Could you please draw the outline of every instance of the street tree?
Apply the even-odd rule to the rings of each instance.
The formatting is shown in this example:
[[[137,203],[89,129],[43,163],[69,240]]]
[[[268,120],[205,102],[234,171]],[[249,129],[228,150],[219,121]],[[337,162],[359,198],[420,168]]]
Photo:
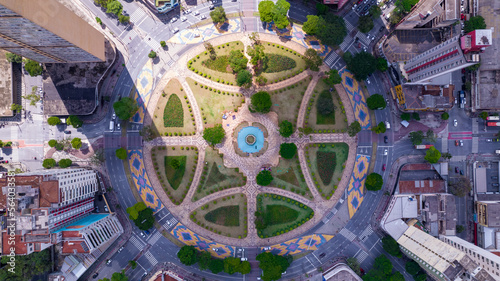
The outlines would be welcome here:
[[[435,143],[437,139],[437,136],[432,129],[430,129],[426,132],[425,139],[430,142]]]
[[[460,197],[464,197],[469,193],[471,189],[471,185],[469,179],[464,176],[461,176],[460,178],[453,180],[455,181],[450,181],[449,185],[450,191],[453,195]]]
[[[271,98],[269,94],[265,91],[261,91],[256,93],[251,97],[251,103],[250,107],[251,111],[261,113],[267,113],[270,111],[272,104]]]
[[[115,153],[116,157],[122,160],[128,159],[127,158],[127,150],[124,148],[119,148],[117,149],[116,149]]]
[[[279,125],[279,132],[281,136],[286,138],[290,137],[293,133],[293,124],[287,120],[283,120]]]
[[[377,191],[381,189],[383,185],[383,179],[381,175],[377,173],[372,173],[368,175],[365,182],[365,186],[367,189],[368,190],[373,191]]]
[[[238,86],[240,86],[246,88],[250,88],[250,87],[252,84],[252,75],[249,70],[243,69],[237,73],[236,81]]]
[[[217,274],[223,271],[224,269],[224,264],[222,259],[212,258],[209,264],[209,268],[212,273]]]
[[[222,126],[222,124],[217,124],[213,127],[205,128],[203,132],[203,137],[209,144],[213,146],[222,142],[225,137],[225,132]]]
[[[339,46],[347,35],[347,29],[343,18],[335,15],[333,13],[329,13],[323,16],[322,16],[319,24],[320,28],[317,32],[317,36],[323,44],[331,46]]]
[[[74,115],[69,115],[67,119],[67,124],[73,126],[73,128],[80,128],[83,124],[83,122],[78,116]]]
[[[47,121],[48,125],[53,126],[55,126],[61,124],[61,119],[59,117],[55,116],[50,116],[52,117],[47,118]]]
[[[364,80],[376,70],[376,61],[375,57],[371,54],[366,52],[362,52],[353,56],[349,63],[347,64],[347,68],[353,73],[356,79],[360,80]]]
[[[123,24],[125,23],[129,23],[130,21],[130,17],[122,14],[123,15],[119,15],[118,18],[119,22]]]
[[[419,113],[415,112],[412,113],[412,118],[415,120],[419,121],[420,120],[420,116]]]
[[[335,69],[331,69],[330,71],[324,73],[328,76],[322,80],[328,85],[331,86],[333,86],[342,82],[342,79],[338,72],[339,71]]]
[[[259,2],[258,8],[261,21],[264,22],[269,23],[273,21],[273,14],[274,2],[272,1],[263,1]]]
[[[373,18],[369,15],[362,15],[364,16],[360,16],[358,22],[358,30],[364,33],[368,33],[374,26]]]
[[[480,113],[479,116],[481,118],[484,120],[487,120],[488,114],[488,113],[483,111],[483,112]]]
[[[52,139],[48,141],[48,145],[51,147],[55,147],[57,143],[58,142],[54,139]]]
[[[24,67],[25,69],[31,77],[35,77],[41,75],[43,71],[43,69],[40,63],[37,62],[29,59],[25,59],[24,62]]]
[[[256,260],[259,261],[259,268],[262,269],[262,273],[261,277],[263,281],[271,281],[278,280],[282,277],[282,273],[286,271],[286,270],[290,265],[293,259],[291,256],[287,256],[275,255],[269,252],[263,252],[256,256]]]
[[[197,261],[197,254],[196,250],[194,246],[191,246],[185,245],[178,251],[177,256],[182,264],[187,265],[187,266],[195,264]]]
[[[297,151],[297,146],[293,143],[283,143],[280,145],[280,149],[279,154],[285,159],[292,159],[295,155]]]
[[[381,71],[382,72],[386,71],[388,68],[388,64],[386,59],[379,57],[378,59],[377,57],[376,66],[377,70]]]
[[[401,273],[397,271],[393,273],[392,274],[389,279],[389,281],[405,281],[404,275]]]
[[[391,255],[396,257],[401,258],[402,257],[402,253],[397,242],[390,236],[385,236],[382,240],[382,245],[384,250]]]
[[[197,262],[198,260],[198,265],[200,268],[200,269],[204,270],[209,268],[210,261],[212,260],[212,257],[209,251],[203,251],[198,253]]]
[[[274,6],[272,10],[273,16],[273,21],[275,25],[278,29],[282,29],[285,28],[289,25],[289,21],[287,16],[290,5],[286,0],[278,0]]]
[[[350,137],[353,137],[357,135],[361,130],[361,126],[359,122],[357,121],[355,121],[349,125],[347,129],[347,131]]]
[[[132,270],[136,268],[137,266],[137,262],[133,260],[130,260],[129,263],[130,267],[131,265]]]
[[[72,160],[70,159],[60,159],[58,164],[60,168],[66,168],[71,166],[72,164]]]
[[[323,61],[321,57],[316,50],[310,48],[306,50],[305,55],[305,59],[307,67],[308,67],[313,71],[319,71],[319,67],[322,65]]]
[[[375,110],[380,109],[384,109],[387,105],[387,104],[383,96],[379,94],[374,94],[367,98],[367,105],[369,109]]]
[[[118,16],[122,13],[123,9],[123,8],[122,4],[118,1],[117,0],[113,0],[113,1],[108,2],[106,8],[107,8],[106,13],[110,13],[115,15]]]
[[[447,152],[443,152],[441,156],[443,159],[448,160],[452,158],[452,157],[451,153]]]
[[[413,131],[415,132],[410,132],[409,136],[411,141],[413,145],[418,145],[422,144],[422,142],[424,138],[424,133],[421,131]]]
[[[384,275],[391,275],[393,267],[392,263],[391,262],[387,257],[388,256],[381,254],[383,255],[381,255],[375,259],[374,267],[380,271],[383,272]]]
[[[410,121],[411,119],[411,115],[409,113],[405,112],[401,114],[400,118],[405,121]]]
[[[270,171],[266,170],[264,170],[259,172],[256,178],[256,181],[258,185],[265,186],[269,185],[272,181],[273,180],[273,176],[272,176]]]
[[[46,158],[48,159],[44,159],[42,165],[45,169],[50,169],[56,166],[56,164],[57,164],[55,160],[51,158]]]
[[[320,3],[316,3],[316,8],[318,16],[319,15],[326,15],[328,11],[328,9],[329,9],[327,5]]]
[[[82,143],[81,138],[73,138],[71,141],[72,147],[75,149],[80,149],[82,147]]]
[[[210,17],[211,17],[214,24],[220,24],[224,23],[227,19],[225,11],[223,7],[221,6],[219,6],[214,9],[214,10],[210,12]]]
[[[147,207],[144,202],[138,202],[132,206],[127,208],[126,211],[129,215],[129,219],[134,220],[138,219],[139,215],[139,212],[145,210]]]
[[[482,16],[471,16],[469,20],[465,21],[464,26],[464,32],[467,33],[477,29],[486,29],[486,25],[485,20]]]
[[[167,46],[166,42],[162,40],[161,42],[160,40],[160,44],[162,48],[165,48]]]
[[[8,52],[5,55],[8,62],[15,63],[22,63],[22,56],[19,56],[19,55]]]
[[[153,227],[155,219],[153,215],[153,210],[149,207],[141,211],[139,211],[137,219],[133,220],[134,224],[141,230],[147,230]]]
[[[156,58],[157,54],[155,51],[151,50],[148,55],[148,57],[152,59]]]
[[[371,16],[375,19],[381,16],[382,14],[381,8],[377,5],[372,5],[369,10]]]
[[[237,50],[234,50],[230,52],[228,61],[230,66],[234,73],[237,73],[241,70],[246,69],[248,61],[248,60],[243,54],[243,53]]]
[[[418,274],[421,270],[420,266],[415,261],[411,260],[412,261],[408,261],[405,265],[405,269],[407,273],[414,276],[414,275]]]
[[[131,117],[135,115],[139,108],[136,101],[133,99],[128,97],[124,97],[118,101],[113,104],[113,107],[119,119],[123,120],[127,120],[131,118]]]
[[[22,105],[14,103],[12,103],[10,108],[12,111],[20,113],[23,108]]]
[[[430,163],[433,164],[437,163],[441,157],[441,152],[438,150],[433,146],[432,145],[426,152],[424,159]]]
[[[358,261],[355,257],[349,257],[351,258],[347,258],[346,262],[349,267],[359,276],[361,275],[361,269],[360,265]]]
[[[376,133],[377,134],[381,134],[386,132],[386,127],[384,122],[380,122],[378,125],[372,128],[372,131]]]
[[[307,21],[303,24],[303,28],[302,28],[304,32],[309,35],[316,35],[318,31],[321,27],[320,26],[321,19],[319,16],[313,15],[307,15]]]
[[[449,118],[449,114],[446,112],[445,112],[441,114],[441,119],[444,120],[448,120]]]

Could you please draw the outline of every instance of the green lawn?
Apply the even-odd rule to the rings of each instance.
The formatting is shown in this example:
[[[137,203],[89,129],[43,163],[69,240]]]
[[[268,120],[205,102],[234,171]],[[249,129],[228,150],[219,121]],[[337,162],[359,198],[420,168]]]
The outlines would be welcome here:
[[[257,196],[257,211],[259,214],[256,219],[265,221],[265,229],[258,229],[258,235],[262,238],[267,238],[283,234],[299,227],[315,215],[312,209],[305,205],[292,199],[274,194],[266,193],[262,193]]]
[[[277,167],[273,167],[271,172],[274,178],[272,184],[275,187],[291,191],[311,200],[313,197],[308,188],[300,166],[298,160],[298,156],[296,155],[291,159],[287,159],[281,158]]]
[[[236,194],[230,196],[220,197],[209,203],[194,210],[190,215],[190,219],[199,226],[204,228],[217,234],[222,235],[227,237],[242,238],[246,237],[248,225],[247,218],[247,200],[244,194]]]
[[[208,51],[204,51],[191,59],[188,63],[188,68],[193,71],[199,75],[203,74],[203,76],[217,82],[230,85],[236,85],[235,74],[222,71],[224,68],[223,64],[224,62],[224,58],[213,61],[207,65],[207,60],[211,60]],[[243,51],[244,47],[243,43],[240,40],[231,42],[215,46],[214,47],[217,57],[227,57],[232,50],[236,50]]]
[[[295,84],[273,91],[269,92],[271,95],[272,104],[271,111],[277,112],[278,116],[279,122],[286,120],[290,121],[294,126],[294,130],[298,129],[297,128],[297,123],[298,113],[303,96],[312,78],[309,77]]]
[[[152,126],[154,134],[154,137],[170,135],[195,135],[195,123],[194,118],[189,114],[191,109],[185,93],[180,83],[177,79],[171,79],[163,90],[161,96],[158,101],[153,116],[152,115],[153,122]]]
[[[345,162],[348,158],[349,148],[347,144],[343,143],[327,143],[323,144],[310,144],[305,147],[305,153],[308,160],[308,164],[314,184],[315,184],[318,191],[324,199],[330,199],[337,188],[337,186],[341,179],[345,166]]]
[[[262,73],[262,75],[268,79],[268,84],[273,82],[275,83],[286,79],[298,74],[306,69],[306,65],[305,61],[300,54],[281,45],[273,43],[262,41],[261,44],[265,47],[264,52],[272,57],[269,59],[273,58],[275,60],[267,65],[271,66],[272,73]],[[288,59],[281,57],[286,57],[291,59],[295,61],[295,66],[292,68],[289,67],[293,65]],[[282,71],[274,72],[277,70],[283,69],[286,68],[290,69]]]
[[[170,185],[174,190],[177,190],[181,182],[185,172],[186,164],[186,156],[165,156],[164,159],[165,174]],[[176,160],[180,162],[180,168],[176,169],[172,167],[172,161],[173,161]]]
[[[316,124],[327,125],[325,124],[330,124],[335,125],[335,107],[333,107],[333,111],[330,113],[325,115],[318,113],[317,116]],[[318,99],[321,100],[327,100],[327,101],[332,103],[333,105],[333,100],[332,95],[330,92],[325,90],[320,93]],[[319,104],[317,101],[316,105],[316,109],[317,108]],[[339,110],[338,107],[337,110]]]
[[[333,101],[334,109],[334,113],[329,115],[325,116],[318,114],[317,109],[317,102],[320,96],[325,90],[329,90],[330,88],[323,80],[319,80],[317,84],[312,95],[308,105],[308,110],[305,117],[304,125],[312,128],[317,132],[342,132],[347,129],[348,125],[344,107],[335,89],[331,92],[331,96]]]
[[[204,127],[212,127],[216,124],[222,123],[222,115],[226,112],[232,111],[235,112],[244,102],[243,94],[226,92],[209,88],[197,82],[190,78],[186,78],[187,81],[195,97],[203,118]]]
[[[220,207],[214,210],[209,212],[204,216],[205,220],[219,225],[228,226],[239,226],[239,212],[240,206],[236,205],[232,205],[228,206]]]
[[[224,55],[223,56],[219,56],[214,60],[210,59],[210,58],[202,62],[203,65],[209,69],[225,73],[232,73],[231,69],[230,68],[228,69],[229,62],[228,57],[229,56]]]
[[[164,121],[164,127],[183,127],[183,109],[181,101],[177,95],[176,94],[172,94],[169,98],[167,104],[165,105],[163,117]]]
[[[277,72],[289,70],[295,68],[297,64],[295,60],[294,59],[290,57],[272,53],[267,53],[268,61],[267,66],[263,73],[275,73]]]

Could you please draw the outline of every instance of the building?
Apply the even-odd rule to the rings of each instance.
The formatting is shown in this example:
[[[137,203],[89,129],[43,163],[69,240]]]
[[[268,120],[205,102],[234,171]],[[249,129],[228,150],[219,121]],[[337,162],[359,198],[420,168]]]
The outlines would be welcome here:
[[[407,80],[407,84],[413,85],[422,84],[442,85],[449,84],[449,78],[443,75],[462,69],[480,62],[479,53],[487,47],[491,45],[492,39],[492,31],[488,29],[476,30],[471,32],[464,36],[456,36],[414,57],[406,62],[403,73]],[[441,77],[445,78],[440,80]]]
[[[323,279],[321,280],[332,281],[362,281],[362,280],[350,267],[343,263],[339,263],[328,269],[323,273]]]
[[[437,29],[447,27],[458,21],[460,18],[460,5],[459,0],[420,0],[419,2],[400,23],[395,27],[399,30],[424,29]]]
[[[338,10],[340,10],[345,4],[349,2],[349,0],[323,0],[323,4],[328,5],[334,5],[334,7]]]
[[[41,63],[95,62],[105,61],[104,36],[99,32],[56,0],[0,0],[0,48]]]
[[[500,253],[493,253],[479,247],[462,239],[455,236],[440,236],[441,240],[459,250],[466,253],[472,260],[482,268],[487,271],[490,275],[495,277],[496,281],[500,279]]]
[[[173,10],[177,7],[179,6],[179,0],[148,0],[144,2],[152,9],[158,13],[164,14],[169,12]]]

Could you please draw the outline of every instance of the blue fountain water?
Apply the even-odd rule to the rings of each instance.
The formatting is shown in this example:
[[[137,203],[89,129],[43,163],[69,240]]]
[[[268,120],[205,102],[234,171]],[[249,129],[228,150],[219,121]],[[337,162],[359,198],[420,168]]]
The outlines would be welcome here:
[[[264,142],[264,134],[259,128],[251,126],[247,127],[243,128],[239,131],[237,139],[238,145],[238,146],[243,152],[250,153],[254,153],[259,151],[262,149]],[[251,135],[255,137],[255,142],[252,144],[248,144],[247,141],[247,136],[248,136]]]

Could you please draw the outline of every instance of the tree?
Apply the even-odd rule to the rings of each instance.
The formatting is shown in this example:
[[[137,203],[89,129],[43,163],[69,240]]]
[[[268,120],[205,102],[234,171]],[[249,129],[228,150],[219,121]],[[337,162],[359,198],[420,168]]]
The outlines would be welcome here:
[[[120,272],[116,272],[112,274],[112,276],[111,281],[128,281],[128,277],[125,275],[125,271],[123,270]]]
[[[371,6],[369,10],[372,17],[375,19],[381,16],[382,14],[382,12],[379,6],[378,5],[375,5]]]
[[[359,16],[358,27],[358,28],[361,32],[365,33],[368,33],[374,27],[373,18],[369,15]]]
[[[235,50],[234,50],[230,52],[230,53],[228,61],[234,73],[237,73],[242,70],[246,69],[248,61],[248,59],[244,56],[242,52]]]
[[[152,49],[148,55],[149,58],[153,59],[157,56],[156,51],[155,53]]]
[[[385,236],[382,240],[383,248],[386,252],[393,256],[400,258],[402,257],[402,253],[397,242],[390,236]]]
[[[115,15],[118,16],[122,13],[123,9],[123,7],[121,3],[118,1],[114,0],[109,2],[108,1],[106,8],[107,8],[106,13],[110,13]]]
[[[386,132],[386,127],[384,122],[380,122],[376,127],[372,128],[372,131],[378,134],[381,134]]]
[[[297,151],[297,146],[293,143],[282,143],[280,146],[280,150],[279,152],[281,156],[285,159],[292,159],[295,155]]]
[[[316,103],[317,110],[320,115],[326,116],[334,112],[335,106],[334,106],[331,94],[329,90],[325,90],[320,93],[320,94]]]
[[[347,131],[350,137],[353,137],[357,135],[361,130],[361,126],[359,122],[357,121],[355,121],[349,125],[347,129]]]
[[[286,28],[289,24],[289,22],[287,16],[290,5],[286,0],[278,0],[274,6],[272,10],[273,16],[273,21],[276,27],[276,28],[281,29]]]
[[[263,252],[256,256],[256,260],[259,261],[259,268],[261,268],[263,272],[261,276],[263,281],[271,281],[280,279],[282,277],[282,273],[286,271],[293,259],[291,256],[286,256],[275,255],[269,252]]]
[[[32,106],[36,106],[36,103],[41,100],[41,97],[37,94],[36,93],[36,87],[37,89],[36,85],[34,90],[32,90],[32,93],[27,95],[28,96],[21,96],[25,99],[30,100],[30,105]]]
[[[10,108],[12,111],[19,112],[23,109],[21,105],[13,103]]]
[[[469,193],[471,189],[471,185],[469,180],[464,176],[462,176],[458,179],[454,180],[454,181],[449,183],[450,192],[454,195],[460,197],[464,197]]]
[[[347,264],[356,274],[360,276],[361,274],[360,265],[358,261],[355,257],[349,257],[351,258],[347,258],[346,263],[347,261]]]
[[[7,60],[12,63],[22,63],[22,56],[19,56],[19,55],[8,52],[5,55]]]
[[[467,70],[473,72],[473,71],[477,71],[479,68],[481,64],[479,63],[472,65],[466,68]]]
[[[47,120],[48,125],[53,126],[55,126],[61,124],[61,121],[59,117],[53,116],[51,118],[50,116]]]
[[[259,13],[261,21],[269,23],[273,21],[273,14],[274,2],[272,1],[261,1],[258,6]]]
[[[153,227],[155,219],[154,220],[153,211],[151,208],[147,208],[143,210],[138,212],[138,218],[135,220],[133,220],[135,225],[141,230],[147,230]]]
[[[139,108],[136,101],[133,99],[128,97],[124,97],[118,101],[113,104],[113,107],[119,119],[123,120],[127,120],[131,118],[131,117],[135,115]]]
[[[116,157],[122,160],[128,159],[127,158],[128,154],[126,149],[122,148],[117,148],[119,149],[116,149],[115,153]]]
[[[256,93],[251,97],[251,105],[250,109],[255,112],[262,113],[267,113],[270,111],[272,104],[271,98],[269,94],[265,91],[261,91]]]
[[[317,14],[320,15],[324,15],[328,12],[328,8],[329,9],[327,5],[321,3],[317,3],[316,6]]]
[[[47,169],[50,169],[56,166],[56,162],[55,160],[51,158],[48,158],[43,160],[42,166]]]
[[[443,152],[441,157],[444,159],[451,159],[452,157],[451,153],[445,152]]]
[[[264,171],[260,171],[256,178],[256,181],[258,185],[265,186],[269,185],[272,182],[273,178],[270,171],[266,170],[262,170]]]
[[[130,259],[129,264],[133,270],[134,269],[137,267],[137,262],[133,260],[131,260]]]
[[[409,121],[411,120],[411,116],[410,114],[405,112],[406,113],[402,113],[400,117],[401,119],[405,121]]]
[[[130,21],[130,17],[125,15],[119,15],[118,18],[120,23],[129,23]]]
[[[411,8],[416,4],[417,4],[419,0],[398,0],[400,1],[396,1],[395,5],[400,9],[404,10],[406,12],[410,12]]]
[[[96,21],[99,25],[102,25],[102,21],[99,17],[95,17]]]
[[[380,57],[378,58],[377,59],[376,64],[377,64],[376,66],[377,70],[381,71],[382,72],[386,71],[388,68],[388,64],[386,60],[386,59]]]
[[[481,16],[473,16],[467,21],[465,21],[464,28],[464,32],[467,33],[477,29],[486,29],[486,24],[484,18]]]
[[[449,114],[446,112],[445,112],[441,114],[441,119],[444,120],[448,120],[449,118]]]
[[[483,120],[487,120],[488,114],[487,112],[481,112],[479,115],[479,117],[483,119]]]
[[[347,65],[348,70],[350,70],[354,75],[356,79],[360,80],[364,80],[376,70],[376,60],[372,54],[366,52],[362,52],[353,56],[351,60]]]
[[[74,115],[69,115],[67,119],[67,124],[73,126],[75,128],[79,128],[83,125],[83,121],[81,121],[81,120],[78,116]]]
[[[210,12],[210,17],[211,17],[214,24],[221,24],[225,22],[227,20],[225,11],[223,7],[221,6],[219,6],[214,9],[214,10]]]
[[[211,43],[209,42],[205,42],[204,45],[205,49],[209,52],[209,55],[211,60],[215,60],[217,57],[217,53],[216,55],[215,49]]]
[[[429,129],[426,133],[425,139],[430,142],[436,142],[437,136],[432,129]]]
[[[310,48],[306,50],[305,55],[305,59],[307,67],[308,67],[313,71],[319,71],[319,67],[322,65],[323,61],[321,57],[316,50]]]
[[[48,145],[51,147],[55,147],[57,143],[58,142],[54,139],[52,139],[48,141]]]
[[[259,44],[255,44],[253,45],[248,47],[248,51],[247,52],[248,54],[251,58],[250,62],[256,69],[260,66],[261,69],[265,70],[267,67],[267,62],[268,58],[266,54],[264,52],[264,46]]]
[[[25,59],[24,62],[24,67],[25,69],[31,77],[35,77],[41,75],[43,71],[43,69],[41,65],[37,62],[29,59]]]
[[[212,260],[211,254],[209,252],[205,251],[204,251],[200,253],[199,253],[197,258],[200,269],[204,270],[209,268],[210,261]]]
[[[456,232],[458,233],[462,233],[465,229],[466,228],[462,225],[456,225]]]
[[[365,182],[365,186],[367,189],[368,190],[373,191],[377,191],[381,189],[383,185],[383,179],[381,175],[376,173],[372,173],[368,175]]]
[[[73,138],[71,141],[72,147],[75,149],[80,149],[82,147],[82,143],[81,138]]]
[[[420,118],[419,113],[415,112],[413,113],[412,114],[412,118],[418,121],[420,120]]]
[[[287,120],[284,120],[280,123],[279,128],[279,132],[281,136],[286,138],[290,137],[293,133],[293,124]]]
[[[196,263],[197,261],[197,254],[196,250],[194,246],[191,246],[185,245],[178,251],[177,256],[182,264],[187,265],[192,265]]]
[[[222,272],[224,269],[224,264],[222,259],[211,259],[210,263],[208,268],[210,269],[212,273],[216,274]]]
[[[386,275],[390,275],[392,272],[392,270],[393,266],[391,262],[387,257],[388,256],[381,254],[383,255],[381,255],[375,259],[374,267],[382,272]]]
[[[405,269],[407,273],[414,276],[415,275],[419,273],[421,269],[419,265],[415,261],[411,260],[412,261],[408,261],[405,265]]]
[[[416,280],[414,281],[424,281],[428,280],[427,275],[426,273],[422,272],[421,273],[417,275],[414,279]]]
[[[265,77],[261,75],[260,75],[256,77],[256,80],[255,80],[257,84],[261,85],[265,85],[267,83],[268,79]]]
[[[379,94],[374,94],[367,98],[367,104],[368,108],[373,110],[380,109],[384,109],[387,105],[385,100],[383,96]]]
[[[342,78],[341,77],[338,73],[338,70],[334,69],[333,69],[328,72],[324,73],[328,76],[322,80],[328,85],[331,86],[338,84],[339,84],[342,82]]]
[[[316,35],[320,27],[321,18],[319,16],[311,15],[307,15],[307,21],[303,24],[303,28],[302,28],[304,32],[309,35]]]
[[[160,44],[162,48],[165,48],[167,44],[166,43],[165,41],[160,41]]]
[[[147,207],[144,202],[138,202],[132,206],[127,208],[126,211],[129,215],[129,219],[134,220],[138,219],[139,215],[139,212],[145,210]]]
[[[397,271],[393,273],[391,277],[390,275],[389,281],[405,281],[404,275],[401,273]]]
[[[217,124],[213,127],[209,128],[205,128],[203,133],[203,137],[211,146],[221,143],[225,137],[225,132],[222,126],[222,124]]]
[[[424,158],[427,161],[432,164],[437,163],[441,157],[441,152],[438,150],[433,146],[426,151],[426,154]]]
[[[50,273],[53,265],[51,258],[50,249],[46,249],[39,252],[34,252],[28,255],[16,255],[15,260],[15,267],[12,267],[6,263],[10,262],[11,257],[4,255],[1,258],[1,262],[2,266],[0,269],[0,280],[11,281],[38,280],[40,280],[40,276]]]
[[[72,164],[72,160],[70,159],[60,159],[58,164],[60,168],[66,168],[71,166]]]
[[[329,13],[324,16],[322,16],[319,24],[320,28],[317,32],[317,36],[323,44],[331,46],[339,46],[347,35],[347,29],[343,18],[335,15],[331,13]]]
[[[422,144],[423,139],[424,137],[424,133],[421,131],[413,131],[415,132],[410,132],[409,136],[411,141],[413,145],[418,145]]]

